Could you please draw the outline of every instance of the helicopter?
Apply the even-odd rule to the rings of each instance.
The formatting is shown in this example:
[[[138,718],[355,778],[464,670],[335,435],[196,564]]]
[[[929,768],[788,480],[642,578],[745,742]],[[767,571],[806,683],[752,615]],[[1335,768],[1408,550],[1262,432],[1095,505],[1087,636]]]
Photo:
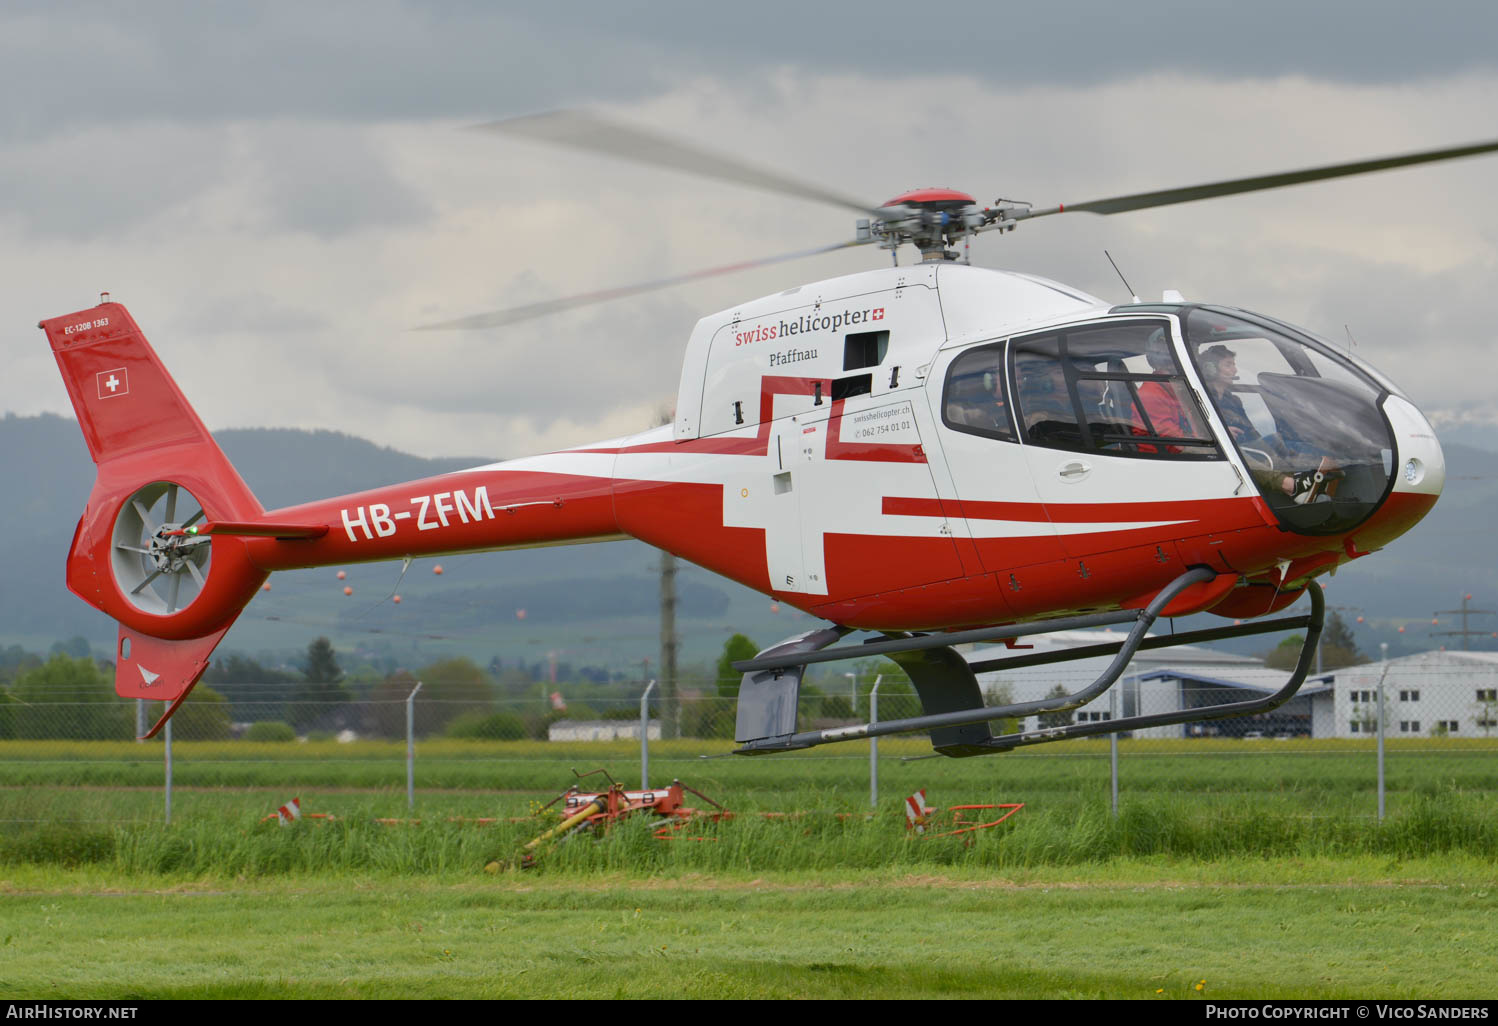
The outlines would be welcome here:
[[[1325,607],[1316,578],[1378,550],[1413,527],[1437,502],[1446,476],[1441,448],[1426,417],[1393,382],[1352,353],[1273,317],[1165,293],[1160,301],[1116,304],[1038,275],[973,267],[966,256],[973,236],[1064,213],[1108,215],[1495,152],[1490,142],[1043,208],[1007,198],[982,206],[955,188],[915,188],[877,206],[586,113],[562,111],[478,127],[842,206],[859,213],[853,238],[825,247],[425,326],[425,330],[489,328],[736,270],[867,244],[889,251],[891,265],[797,286],[700,318],[686,342],[673,422],[636,434],[267,512],[221,451],[126,308],[114,301],[42,321],[98,473],[66,561],[69,590],[119,622],[115,688],[121,696],[166,702],[154,735],[193,689],[221,638],[275,570],[636,537],[827,622],[743,660],[735,733],[739,754],[765,754],[884,734],[927,731],[936,753],[959,758],[1095,734],[1267,711],[1294,696],[1312,665]],[[1298,662],[1279,692],[1249,701],[993,735],[991,722],[1079,708],[1114,685],[1136,651],[1282,630],[1305,632]],[[911,677],[922,715],[840,728],[798,731],[797,698],[808,665],[886,654]],[[1036,701],[985,706],[976,673],[1111,654],[1107,669],[1083,689]],[[1127,624],[1124,641],[969,663],[954,646],[1071,629]],[[1155,636],[1158,619],[1208,612],[1233,625]],[[1308,612],[1265,620],[1305,595]],[[908,243],[920,260],[901,266],[898,254]],[[855,631],[876,635],[862,643],[837,643]]]

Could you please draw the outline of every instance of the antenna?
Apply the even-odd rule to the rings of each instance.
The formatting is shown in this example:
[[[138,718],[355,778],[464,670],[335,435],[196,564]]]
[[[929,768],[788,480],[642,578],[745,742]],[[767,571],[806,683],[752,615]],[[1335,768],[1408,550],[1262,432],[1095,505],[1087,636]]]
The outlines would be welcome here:
[[[1109,252],[1105,248],[1104,253],[1130,295],[1134,303],[1139,303],[1140,299],[1138,295],[1129,284]]]

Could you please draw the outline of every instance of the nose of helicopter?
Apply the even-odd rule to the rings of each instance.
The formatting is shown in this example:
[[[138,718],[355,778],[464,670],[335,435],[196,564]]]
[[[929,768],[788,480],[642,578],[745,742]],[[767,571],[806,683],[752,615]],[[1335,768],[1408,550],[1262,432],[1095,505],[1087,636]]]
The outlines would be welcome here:
[[[1390,395],[1384,400],[1383,409],[1393,433],[1394,449],[1391,455],[1391,487],[1375,514],[1356,531],[1350,542],[1360,551],[1371,551],[1381,547],[1410,529],[1428,513],[1439,497],[1445,482],[1446,470],[1443,452],[1432,428],[1425,416],[1409,401],[1397,395]]]

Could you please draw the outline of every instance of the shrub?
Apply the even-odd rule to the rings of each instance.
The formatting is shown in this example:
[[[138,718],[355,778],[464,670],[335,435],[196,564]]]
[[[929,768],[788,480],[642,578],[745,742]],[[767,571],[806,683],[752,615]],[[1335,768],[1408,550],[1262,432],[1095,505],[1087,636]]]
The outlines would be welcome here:
[[[517,740],[527,737],[529,732],[526,722],[519,716],[508,712],[486,714],[478,711],[469,711],[454,717],[445,730],[445,736],[454,739],[483,740]]]
[[[296,733],[292,726],[284,722],[276,721],[261,721],[253,724],[249,727],[244,736],[245,740],[259,742],[290,742],[296,740]]]

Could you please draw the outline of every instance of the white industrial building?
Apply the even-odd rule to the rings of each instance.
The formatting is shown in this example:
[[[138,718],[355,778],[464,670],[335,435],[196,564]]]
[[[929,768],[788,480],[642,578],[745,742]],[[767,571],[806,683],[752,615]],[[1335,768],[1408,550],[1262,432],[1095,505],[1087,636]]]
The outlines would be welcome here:
[[[1094,722],[1142,714],[1146,715],[1251,700],[1281,689],[1290,671],[1264,668],[1261,659],[1199,646],[1182,646],[1137,652],[1116,687],[1071,714],[1074,722]],[[1147,728],[1133,733],[1134,737],[1175,738],[1194,736],[1326,736],[1334,722],[1331,675],[1311,675],[1293,700],[1267,714]],[[978,674],[979,684],[991,701],[1006,692],[1019,703],[1044,698],[1059,686],[1076,693],[1103,673],[1113,656],[1097,656],[1064,663],[1028,667]],[[1023,639],[1036,653],[1123,641],[1127,634],[1116,630],[1058,632]],[[994,646],[963,652],[970,663],[1028,654],[1024,650]],[[1026,717],[1021,729],[1038,728],[1038,717]]]
[[[641,737],[639,720],[611,720],[575,721],[562,719],[548,725],[548,741],[559,742],[637,740]],[[660,720],[649,720],[646,739],[654,741],[661,738]]]
[[[1258,715],[1148,728],[1132,733],[1134,737],[1177,738],[1190,736],[1360,738],[1376,734],[1378,690],[1383,687],[1385,737],[1498,737],[1498,653],[1433,651],[1309,676],[1295,697],[1274,711]],[[1138,652],[1113,690],[1070,714],[1073,722],[1091,722],[1251,700],[1280,690],[1290,671],[1265,668],[1260,659],[1198,646],[1181,646]],[[1071,662],[980,673],[977,678],[991,705],[1003,695],[1019,703],[1044,698],[1058,686],[1075,693],[1096,679],[1111,662],[1112,656],[1095,656]],[[1106,630],[1061,632],[1024,639],[1037,653],[1124,640],[1124,632]],[[972,663],[1030,653],[998,646],[963,651]],[[1025,717],[1021,730],[1038,728],[1038,717]]]
[[[1378,691],[1382,686],[1384,731],[1386,738],[1437,737],[1469,738],[1498,737],[1498,652],[1430,651],[1377,663],[1339,669],[1335,675],[1335,733],[1335,737],[1364,737],[1376,733],[1378,722]]]

